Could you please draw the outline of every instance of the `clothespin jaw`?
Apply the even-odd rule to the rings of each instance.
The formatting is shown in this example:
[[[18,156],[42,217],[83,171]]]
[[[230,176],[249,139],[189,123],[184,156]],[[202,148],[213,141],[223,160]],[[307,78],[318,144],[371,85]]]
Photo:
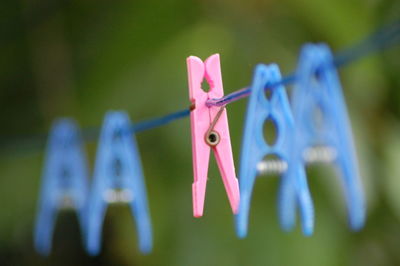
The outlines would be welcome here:
[[[96,255],[100,252],[101,238],[101,230],[107,205],[109,202],[122,202],[129,203],[135,220],[138,234],[139,248],[142,253],[147,253],[151,252],[152,246],[152,232],[147,200],[147,196],[141,164],[136,143],[131,131],[132,125],[127,114],[123,112],[107,112],[101,132],[95,165],[92,187],[88,204],[87,233],[86,245],[88,253],[92,255]]]
[[[321,44],[317,45],[310,44],[303,47],[296,76],[298,81],[293,91],[293,112],[295,116],[296,126],[296,141],[295,148],[297,155],[298,164],[306,165],[308,159],[304,156],[310,148],[318,146],[324,146],[329,148],[334,151],[333,162],[341,176],[343,183],[347,201],[350,225],[353,230],[358,230],[362,228],[365,220],[365,206],[363,193],[361,185],[358,164],[356,158],[351,129],[344,99],[342,93],[339,78],[334,66],[332,53],[326,45]]]
[[[292,137],[294,129],[294,122],[286,92],[284,86],[277,86],[271,89],[271,97],[267,99],[264,89],[270,84],[275,84],[281,81],[281,75],[278,66],[275,64],[265,65],[261,64],[256,67],[251,87],[245,122],[240,163],[240,184],[241,200],[239,206],[239,212],[236,218],[236,227],[237,235],[242,238],[247,235],[248,219],[252,192],[257,175],[259,175],[259,166],[263,159],[268,155],[276,155],[286,166],[290,168],[290,154],[292,151]],[[303,176],[293,175],[293,172],[283,169],[282,172],[282,183],[290,184],[290,186],[284,186],[285,190],[280,193],[290,193],[286,196],[292,196],[298,199],[298,194],[302,193],[309,197],[308,186],[298,187],[299,179]],[[277,129],[277,137],[275,143],[268,143],[264,138],[263,129],[264,125],[267,120],[272,120]],[[307,206],[303,215],[305,221],[312,220],[313,214],[313,210],[311,201],[301,201],[301,204]],[[280,204],[281,215],[296,215],[286,211],[285,205]]]
[[[203,213],[206,187],[210,150],[213,150],[233,212],[236,214],[239,202],[239,189],[234,167],[226,109],[217,107],[210,107],[206,106],[206,100],[214,98],[219,98],[223,96],[223,90],[219,56],[218,54],[214,54],[207,59],[204,63],[200,58],[193,56],[187,58],[189,93],[189,98],[192,104],[191,117],[191,125],[193,161],[194,182],[192,186],[193,200],[193,211],[194,217],[201,217]],[[210,91],[206,92],[201,88],[202,81],[206,79],[210,87]]]
[[[34,240],[35,248],[41,255],[47,255],[51,252],[52,237],[58,210],[65,208],[77,210],[79,223],[84,233],[84,222],[86,198],[88,188],[87,173],[88,174],[86,157],[82,147],[81,137],[76,123],[71,119],[58,119],[52,126],[47,145],[46,157],[42,179],[42,183],[38,209],[36,220]]]

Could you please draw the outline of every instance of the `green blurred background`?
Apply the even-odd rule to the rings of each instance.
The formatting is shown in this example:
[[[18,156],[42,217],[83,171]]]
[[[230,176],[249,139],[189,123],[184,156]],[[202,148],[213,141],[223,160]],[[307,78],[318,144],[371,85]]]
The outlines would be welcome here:
[[[82,248],[80,231],[74,213],[62,212],[58,217],[51,256],[42,258],[33,251],[33,228],[44,155],[41,135],[46,133],[54,119],[61,116],[72,116],[84,127],[99,126],[107,109],[122,109],[128,111],[133,121],[139,121],[185,108],[189,105],[185,57],[195,54],[203,59],[216,52],[220,52],[225,94],[250,84],[254,66],[258,63],[277,62],[285,75],[295,68],[299,49],[306,42],[327,42],[334,51],[339,51],[363,38],[380,26],[397,18],[400,13],[400,0],[345,0],[329,1],[303,0],[191,1],[187,0],[139,1],[8,0],[0,2],[0,148],[0,265],[219,265],[316,265],[400,265],[400,55],[398,47],[356,62],[339,70],[352,122],[368,204],[367,224],[361,232],[353,233],[348,229],[346,211],[339,180],[328,165],[308,168],[309,181],[316,208],[316,225],[314,237],[304,238],[299,229],[290,234],[280,231],[276,211],[278,178],[260,178],[256,184],[252,203],[249,236],[242,241],[235,237],[233,219],[222,183],[213,158],[211,160],[204,217],[198,220],[192,217],[191,187],[192,179],[190,132],[188,118],[137,135],[148,191],[154,234],[154,252],[147,256],[139,255],[133,221],[128,206],[113,206],[108,209],[103,230],[103,244],[101,256],[89,258]],[[229,105],[229,120],[235,160],[237,169],[246,99]],[[86,147],[92,169],[97,144],[91,141]],[[40,138],[25,138],[32,135]]]

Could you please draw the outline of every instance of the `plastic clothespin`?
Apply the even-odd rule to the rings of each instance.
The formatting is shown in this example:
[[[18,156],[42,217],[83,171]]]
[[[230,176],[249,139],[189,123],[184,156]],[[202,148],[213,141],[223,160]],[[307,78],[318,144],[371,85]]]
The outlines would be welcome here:
[[[248,103],[243,137],[239,180],[240,184],[241,199],[239,207],[239,212],[236,218],[236,223],[237,235],[242,238],[247,235],[248,221],[251,197],[256,177],[259,173],[259,166],[263,159],[268,155],[274,155],[279,158],[280,174],[282,174],[282,183],[294,184],[291,186],[284,186],[288,189],[293,189],[294,193],[290,192],[289,196],[294,196],[302,194],[307,197],[297,197],[302,207],[303,227],[304,232],[307,233],[313,225],[313,209],[310,195],[307,183],[300,179],[305,179],[304,168],[299,168],[295,170],[301,175],[292,175],[294,174],[286,169],[291,166],[290,161],[290,155],[292,151],[294,126],[293,118],[285,88],[281,85],[273,88],[267,88],[271,91],[269,99],[263,90],[270,84],[275,84],[281,81],[281,75],[278,66],[275,64],[265,65],[261,64],[256,67],[252,84],[250,90],[251,92]],[[275,143],[267,143],[264,137],[263,130],[263,125],[267,120],[271,120],[275,124],[277,135]],[[283,215],[287,215],[284,211]]]
[[[334,152],[334,156],[330,156],[342,179],[347,202],[350,226],[354,231],[363,228],[365,217],[365,204],[355,152],[350,125],[339,79],[334,64],[330,49],[325,44],[308,44],[302,48],[296,75],[297,81],[293,91],[292,102],[296,126],[295,143],[292,164],[305,166],[310,148],[321,146],[327,147]],[[286,192],[281,198],[290,206],[294,206],[293,198]],[[284,222],[294,225],[293,216],[285,217],[290,219]],[[322,157],[321,153],[313,157]],[[295,206],[290,212],[295,213]]]
[[[76,123],[70,119],[59,119],[53,124],[48,140],[44,170],[42,178],[42,184],[34,238],[35,249],[43,255],[48,255],[51,250],[53,232],[58,210],[64,208],[77,210],[78,215],[78,219],[84,234],[84,221],[86,198],[88,187],[87,172],[88,174],[86,157],[82,147],[81,137]]]
[[[102,128],[98,148],[94,171],[93,182],[88,203],[87,238],[86,246],[87,250],[90,255],[96,255],[100,252],[102,226],[107,205],[114,202],[121,202],[130,204],[131,210],[135,219],[138,236],[139,248],[142,253],[149,253],[152,249],[152,233],[150,217],[148,208],[147,195],[139,156],[135,139],[132,135],[132,124],[128,116],[125,112],[119,112],[111,111],[106,114]]]
[[[224,95],[223,90],[219,54],[214,54],[207,59],[204,63],[200,58],[193,56],[187,58],[189,90],[190,100],[192,104],[191,113],[191,126],[193,161],[194,182],[192,186],[193,200],[193,211],[194,217],[201,217],[203,214],[210,150],[213,150],[233,212],[237,213],[240,195],[238,183],[235,172],[228,125],[227,114],[225,107],[206,106],[206,100],[214,98],[219,98]],[[201,87],[202,82],[205,78],[211,88],[206,93]]]

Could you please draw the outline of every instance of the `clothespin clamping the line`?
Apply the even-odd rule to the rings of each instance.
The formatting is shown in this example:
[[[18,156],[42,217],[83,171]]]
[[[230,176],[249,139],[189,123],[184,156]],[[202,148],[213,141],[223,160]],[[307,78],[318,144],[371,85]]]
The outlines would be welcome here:
[[[365,207],[364,198],[355,151],[350,124],[338,75],[334,66],[332,53],[325,44],[307,44],[302,49],[296,74],[297,80],[293,90],[292,103],[296,131],[291,163],[296,166],[291,168],[294,172],[296,168],[304,168],[306,164],[321,162],[333,163],[341,176],[347,202],[350,227],[354,230],[359,230],[363,227],[365,218]],[[281,196],[281,204],[289,215],[281,215],[282,222],[289,229],[295,225],[295,198],[289,194],[291,183],[284,183]]]
[[[98,254],[100,250],[102,226],[107,205],[110,203],[128,203],[135,219],[138,236],[139,248],[142,253],[149,253],[152,249],[152,232],[145,185],[140,159],[135,139],[132,135],[132,125],[128,115],[124,112],[108,112],[105,117],[101,132],[94,170],[93,182],[88,203],[87,232],[86,246],[89,254],[94,255]]]
[[[42,178],[42,183],[37,216],[36,220],[34,240],[35,249],[43,255],[47,255],[51,252],[52,239],[57,213],[60,209],[71,209],[75,210],[84,235],[85,207],[88,188],[88,170],[86,157],[82,147],[81,135],[75,122],[71,119],[64,118],[56,121],[53,125],[48,139],[44,170]]]
[[[193,56],[187,58],[189,90],[189,97],[192,104],[190,117],[191,125],[194,182],[192,186],[193,200],[193,211],[194,217],[201,217],[203,214],[210,150],[213,150],[233,212],[237,213],[240,195],[238,183],[235,172],[228,125],[227,114],[225,107],[206,106],[206,101],[213,98],[221,98],[223,95],[223,90],[219,54],[214,54],[207,59],[204,63],[200,58]],[[201,86],[205,78],[211,89],[207,92],[204,91]]]
[[[301,207],[301,211],[303,223],[303,230],[306,235],[313,228],[313,208],[309,191],[307,184],[304,180],[305,176],[304,169],[298,166],[293,173],[287,169],[293,166],[290,162],[293,144],[294,121],[287,95],[283,85],[277,86],[272,88],[268,88],[270,97],[267,97],[264,89],[270,84],[275,84],[281,81],[281,75],[278,66],[275,64],[265,65],[261,64],[256,67],[252,84],[250,90],[250,95],[247,110],[245,123],[240,161],[241,162],[239,175],[241,198],[239,208],[239,212],[236,218],[236,227],[237,235],[242,238],[247,235],[248,219],[252,192],[257,175],[269,173],[274,173],[282,175],[282,183],[288,182],[294,185],[289,187],[296,193],[290,194],[297,198]],[[264,137],[263,130],[264,124],[269,120],[274,123],[276,130],[276,139],[274,143],[267,143]],[[275,156],[276,159],[268,158],[268,156]],[[302,198],[298,195],[304,195]]]

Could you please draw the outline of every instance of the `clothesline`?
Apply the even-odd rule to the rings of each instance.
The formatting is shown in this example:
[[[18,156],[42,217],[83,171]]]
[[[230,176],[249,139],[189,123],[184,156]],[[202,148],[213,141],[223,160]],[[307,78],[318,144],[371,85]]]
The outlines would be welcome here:
[[[334,67],[340,68],[376,52],[392,47],[400,42],[400,19],[380,29],[363,40],[336,54],[334,60]],[[131,133],[145,131],[168,124],[176,120],[189,116],[190,112],[190,107],[158,117],[145,120],[134,124],[131,128]],[[2,140],[2,150],[11,150],[24,147],[33,150],[42,149],[47,138],[47,134],[40,134],[35,136],[27,136],[14,139]],[[247,88],[243,88],[227,95],[219,99],[211,99],[206,102],[207,106],[223,106],[231,103],[248,96],[251,91]],[[101,127],[91,127],[82,130],[83,139],[86,141],[93,141],[97,139]],[[279,82],[272,84],[268,84],[265,89],[272,88],[282,85],[287,85],[296,81],[296,76],[294,72],[282,78]]]

